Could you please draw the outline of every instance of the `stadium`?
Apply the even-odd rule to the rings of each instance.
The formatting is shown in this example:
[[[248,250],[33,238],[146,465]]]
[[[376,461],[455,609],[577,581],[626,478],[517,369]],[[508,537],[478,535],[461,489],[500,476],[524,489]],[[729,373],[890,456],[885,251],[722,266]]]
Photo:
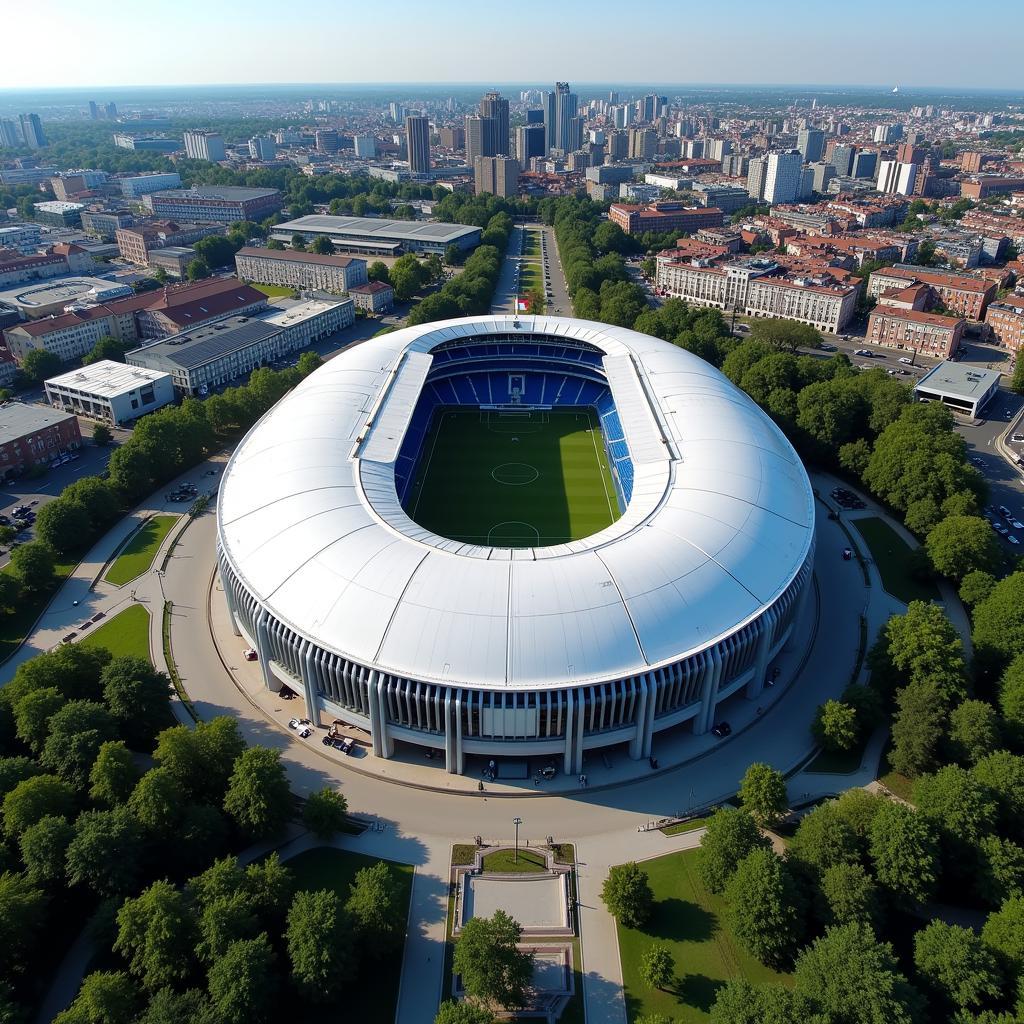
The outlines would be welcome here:
[[[404,743],[442,752],[448,772],[463,773],[472,758],[546,759],[579,774],[585,752],[619,746],[635,759],[650,757],[655,735],[671,728],[705,734],[729,699],[757,698],[810,590],[814,551],[814,494],[799,458],[776,425],[719,371],[685,350],[630,330],[574,319],[490,315],[408,327],[344,351],[313,373],[251,429],[227,465],[218,498],[218,564],[233,629],[257,654],[264,682],[272,691],[287,685],[303,698],[313,722],[335,719],[370,731],[374,755],[388,758]]]

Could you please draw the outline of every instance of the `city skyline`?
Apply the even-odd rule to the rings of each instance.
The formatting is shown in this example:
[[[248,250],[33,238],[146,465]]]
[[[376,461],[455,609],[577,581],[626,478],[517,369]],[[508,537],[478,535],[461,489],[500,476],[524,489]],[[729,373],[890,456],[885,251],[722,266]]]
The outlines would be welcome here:
[[[129,20],[108,0],[98,3],[89,19],[81,19],[67,0],[58,0],[48,10],[45,62],[32,47],[15,48],[5,69],[20,88],[107,88],[149,86],[408,84],[434,82],[507,84],[558,77],[580,83],[595,81],[595,62],[604,67],[602,76],[626,84],[723,84],[799,86],[897,85],[908,88],[1024,89],[1015,46],[1024,29],[1024,10],[982,0],[971,8],[975,24],[999,24],[999,32],[963,32],[960,15],[948,1],[930,5],[927,20],[914,5],[902,10],[871,0],[859,6],[856,19],[824,19],[808,0],[787,4],[786,17],[766,21],[762,7],[740,0],[726,26],[710,8],[689,11],[678,32],[646,33],[643,45],[625,46],[600,11],[611,4],[570,0],[555,9],[536,0],[523,0],[509,32],[511,45],[496,46],[493,22],[461,15],[480,12],[461,0],[435,6],[426,20],[422,8],[406,0],[391,4],[386,61],[376,46],[344,46],[344,39],[376,38],[381,28],[378,11],[353,7],[346,10],[340,51],[338,33],[306,31],[308,25],[337,26],[338,11],[324,0],[310,0],[290,38],[282,30],[279,9],[267,0],[211,6],[182,0],[171,18],[163,11],[137,13]],[[36,16],[23,7],[7,14],[12,38],[27,38],[36,26]],[[661,0],[645,7],[643,23],[671,25],[677,12]],[[91,56],[112,47],[118,51],[118,82],[111,81],[108,65]],[[879,44],[879,24],[884,22],[886,38],[912,40],[914,45],[897,50]],[[157,32],[162,43],[157,53],[148,42]]]

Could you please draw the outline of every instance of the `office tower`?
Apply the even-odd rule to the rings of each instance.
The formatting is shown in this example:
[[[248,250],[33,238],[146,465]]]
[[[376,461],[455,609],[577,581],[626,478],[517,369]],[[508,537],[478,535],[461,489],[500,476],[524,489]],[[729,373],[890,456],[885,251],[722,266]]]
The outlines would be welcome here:
[[[567,140],[567,152],[571,152],[580,148],[583,143],[583,135],[585,119],[581,116],[577,116],[570,119],[569,126],[569,132]]]
[[[607,101],[609,105],[615,105],[619,103],[619,95],[617,91],[610,91],[608,95],[608,101]]]
[[[624,159],[628,156],[629,144],[629,133],[625,130],[616,130],[611,133],[608,141],[607,150],[608,156],[613,160],[619,160]]]
[[[797,199],[800,191],[802,159],[800,153],[795,151],[769,153],[767,157],[765,175],[764,198],[769,204],[790,203]]]
[[[105,112],[108,120],[116,120],[118,113],[116,103],[112,102],[108,102],[105,106]]]
[[[376,138],[372,135],[356,135],[353,140],[355,156],[364,159],[373,159],[376,155]]]
[[[752,199],[759,200],[763,198],[764,192],[766,169],[766,157],[752,157],[749,162],[747,182],[747,188],[748,194]]]
[[[541,108],[530,108],[526,110],[526,124],[544,124],[544,110]]]
[[[99,109],[97,103],[94,101],[90,100],[88,105],[90,118],[92,120],[99,120]]]
[[[276,156],[275,140],[271,137],[263,137],[257,136],[252,138],[248,142],[248,147],[250,156],[253,160],[266,161],[273,161]]]
[[[639,101],[640,107],[640,119],[648,122],[652,121],[658,116],[659,108],[659,97],[653,93],[645,96]]]
[[[19,120],[21,133],[24,143],[28,148],[35,149],[46,147],[48,142],[42,127],[41,120],[37,114],[21,114]]]
[[[704,156],[708,159],[721,160],[732,152],[733,145],[730,139],[712,139],[706,140],[705,151]]]
[[[877,152],[871,151],[860,151],[855,154],[852,165],[851,173],[854,178],[865,179],[874,179],[876,175],[878,156]],[[905,162],[920,163],[917,159]]]
[[[902,138],[903,132],[903,126],[899,124],[881,124],[876,126],[873,139],[875,143],[887,144],[898,141]]]
[[[394,102],[389,103],[389,115],[391,120],[397,124],[401,122],[405,115],[404,107],[400,103]]]
[[[12,119],[0,119],[0,147],[11,148],[15,148],[21,145],[23,141],[21,137],[18,125]]]
[[[336,129],[325,128],[315,130],[315,143],[317,152],[327,154],[337,153],[340,149],[340,140],[339,135]]]
[[[911,163],[901,163],[895,160],[882,160],[879,164],[879,169],[876,187],[878,191],[889,194],[910,195],[914,193],[914,188],[918,171],[918,165]]]
[[[527,124],[516,127],[516,156],[521,167],[528,166],[529,160],[534,157],[543,157],[545,153],[545,132],[543,124]]]
[[[464,150],[466,138],[464,126],[446,126],[439,129],[439,137],[441,146],[446,149],[457,150]]]
[[[480,116],[492,119],[495,124],[495,155],[509,155],[510,138],[509,125],[509,101],[501,96],[499,92],[487,92],[480,102]]]
[[[548,93],[546,97],[546,145],[548,150],[556,149],[565,154],[579,147],[582,137],[582,118],[579,125],[579,136],[576,145],[572,145],[574,129],[573,121],[577,119],[578,101],[577,95],[569,91],[569,83],[557,82],[554,93]]]
[[[485,192],[502,197],[516,196],[518,188],[519,165],[517,160],[504,156],[477,156],[474,162],[474,170],[475,188],[478,195]]]
[[[496,156],[495,136],[496,132],[496,123],[494,119],[482,117],[478,115],[467,115],[465,119],[465,145],[467,164],[471,167],[475,166],[476,156]]]
[[[805,128],[798,133],[797,140],[797,147],[805,163],[814,163],[820,161],[824,145],[824,133],[820,130],[812,128]]]
[[[829,161],[835,169],[837,176],[849,176],[852,164],[856,151],[855,147],[848,145],[840,144],[834,146],[832,152],[831,157]]]
[[[802,166],[800,174],[800,183],[798,189],[798,198],[802,200],[812,199],[814,191],[814,172],[810,167]]]
[[[420,115],[410,115],[405,118],[405,126],[409,164],[411,173],[423,174],[428,173],[431,165],[430,154],[430,129],[429,120],[426,116]]]
[[[187,156],[192,159],[216,162],[225,160],[225,151],[222,137],[218,133],[203,131],[185,131],[183,137]]]
[[[813,175],[812,182],[813,190],[820,193],[825,193],[828,187],[828,183],[837,175],[833,165],[822,161],[819,161],[809,165]]]
[[[647,128],[629,129],[629,159],[637,159],[648,160],[653,157],[657,149],[657,134],[651,129]]]
[[[605,146],[606,138],[605,132],[601,129],[590,129],[587,134],[589,143],[595,146]]]

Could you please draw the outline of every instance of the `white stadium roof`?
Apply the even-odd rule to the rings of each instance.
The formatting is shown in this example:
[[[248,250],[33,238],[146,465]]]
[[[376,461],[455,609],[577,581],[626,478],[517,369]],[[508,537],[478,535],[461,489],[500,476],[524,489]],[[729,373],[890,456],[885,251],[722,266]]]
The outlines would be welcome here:
[[[814,508],[810,482],[793,448],[766,414],[713,367],[687,351],[630,330],[565,318],[485,316],[428,324],[391,333],[344,352],[311,375],[257,424],[234,452],[219,492],[219,540],[240,580],[280,621],[328,651],[394,675],[451,685],[525,689],[608,680],[642,673],[708,647],[759,615],[779,597],[803,566],[813,542]],[[632,500],[620,520],[595,535],[560,546],[514,549],[471,546],[432,534],[408,518],[397,499],[393,464],[432,358],[431,349],[454,338],[513,333],[577,339],[602,349],[607,377],[631,453],[635,475]]]

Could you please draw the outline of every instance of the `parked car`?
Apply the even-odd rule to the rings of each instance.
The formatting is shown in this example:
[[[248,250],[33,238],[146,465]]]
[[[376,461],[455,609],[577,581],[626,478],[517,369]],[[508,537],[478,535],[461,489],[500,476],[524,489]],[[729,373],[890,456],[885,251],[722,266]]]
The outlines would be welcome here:
[[[1016,433],[1011,436],[1011,441],[1021,443],[1019,442],[1024,442],[1024,433]]]
[[[244,659],[249,662],[254,662],[258,660],[258,654],[254,649],[250,648],[245,650],[243,654]]]
[[[1024,524],[1015,518],[1011,518],[1009,521],[1010,526],[1015,529],[1024,530]]]
[[[1018,545],[1020,543],[1017,537],[1012,534],[1008,534],[1006,538],[1008,542],[1014,545]]]
[[[907,357],[900,357],[898,360],[899,363],[906,365],[912,365],[913,363],[912,359]]]
[[[1000,505],[998,508],[999,513],[1005,518],[1010,518],[1011,514],[1010,510],[1004,505]]]
[[[311,722],[305,719],[301,719],[291,718],[288,723],[289,728],[297,732],[300,738],[308,738],[312,733]]]
[[[731,726],[727,721],[722,721],[712,728],[712,734],[719,738],[724,738],[730,735],[732,731]]]
[[[62,644],[66,644],[71,642],[78,636],[77,632],[71,632],[62,637],[61,642]]]

